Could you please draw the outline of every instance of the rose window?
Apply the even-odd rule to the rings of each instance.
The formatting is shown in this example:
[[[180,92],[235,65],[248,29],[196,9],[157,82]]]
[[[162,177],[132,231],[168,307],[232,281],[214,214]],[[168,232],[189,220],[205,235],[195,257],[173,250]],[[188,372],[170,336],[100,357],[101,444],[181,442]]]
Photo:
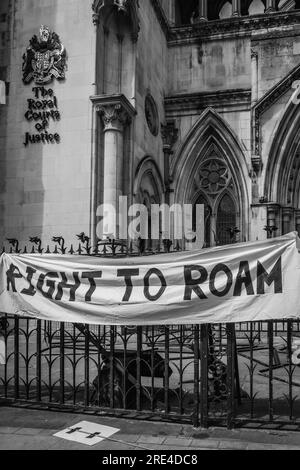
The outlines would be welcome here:
[[[206,161],[202,166],[199,172],[200,178],[200,184],[201,188],[208,194],[217,194],[228,186],[230,182],[231,178],[230,172],[226,165],[223,161],[214,159]]]

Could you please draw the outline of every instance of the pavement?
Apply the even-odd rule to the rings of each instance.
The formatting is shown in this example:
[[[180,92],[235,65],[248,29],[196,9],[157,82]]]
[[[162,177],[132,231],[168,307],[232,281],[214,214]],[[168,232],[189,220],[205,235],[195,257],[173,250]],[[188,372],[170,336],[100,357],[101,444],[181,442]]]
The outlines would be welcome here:
[[[187,425],[127,419],[101,416],[93,414],[82,414],[71,412],[64,412],[0,406],[0,450],[66,450],[129,451],[133,452],[150,450],[163,451],[183,451],[224,450],[300,450],[300,433],[285,431],[246,429],[227,430],[222,428],[212,428],[208,430],[192,428],[192,425]],[[87,421],[121,429],[118,433],[96,445],[92,447],[69,441],[53,436],[58,432],[82,421]]]

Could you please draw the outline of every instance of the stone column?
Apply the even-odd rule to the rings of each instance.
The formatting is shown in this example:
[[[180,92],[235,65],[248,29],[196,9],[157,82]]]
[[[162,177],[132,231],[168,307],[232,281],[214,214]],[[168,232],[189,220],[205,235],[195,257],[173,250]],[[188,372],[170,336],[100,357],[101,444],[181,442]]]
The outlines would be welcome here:
[[[258,98],[258,52],[254,49],[252,47],[251,52],[251,60],[252,80],[252,106],[257,102]]]
[[[272,13],[276,11],[276,0],[266,0],[266,8],[265,13]]]
[[[123,191],[124,181],[124,141],[125,137],[128,133],[127,129],[136,113],[136,111],[124,95],[118,95],[110,96],[103,95],[90,98],[93,102],[95,111],[101,118],[102,124],[102,134],[101,138],[98,130],[98,140],[102,139],[102,145],[97,147],[97,162],[98,168],[100,158],[99,151],[101,147],[102,152],[101,159],[103,159],[103,180],[102,184],[103,192],[102,198],[96,195],[97,204],[100,204],[100,198],[102,204],[107,204],[114,208],[109,216],[109,220],[112,226],[115,219],[115,214],[118,214],[119,208],[119,197],[124,195]],[[102,235],[109,236],[115,239],[119,237],[118,223],[115,228]],[[95,193],[99,185],[95,184],[93,191]]]
[[[122,190],[123,161],[124,149],[124,128],[129,122],[129,116],[120,104],[110,104],[98,107],[98,111],[102,117],[104,140],[104,168],[103,191],[103,204],[111,205],[115,210],[115,214],[118,214],[119,206],[119,197],[123,195]],[[104,235],[110,236],[117,240],[118,236],[117,226],[115,232],[105,233]],[[114,213],[110,213],[112,225],[114,221]]]
[[[232,0],[232,16],[241,16],[241,0]]]
[[[170,121],[165,124],[161,126],[161,133],[163,142],[164,162],[164,181],[166,189],[166,195],[165,200],[166,204],[170,204],[170,186],[171,182],[170,177],[170,159],[173,153],[173,147],[176,142],[178,138],[178,130],[175,126],[175,121]]]
[[[176,22],[175,11],[175,0],[169,0],[169,8],[168,12],[169,16],[169,21],[171,26],[175,26]]]
[[[198,6],[199,14],[198,21],[206,21],[208,18],[208,0],[199,0]]]
[[[92,91],[91,95],[97,95],[98,89],[98,81],[97,58],[97,49],[99,26],[99,15],[95,10],[92,16],[93,26],[92,51],[92,57],[94,57],[94,69],[93,76]],[[97,114],[95,109],[93,106],[92,113],[92,125],[91,154],[91,187],[94,188],[96,187],[96,179],[97,153],[97,128],[96,124],[97,118]],[[90,216],[90,225],[89,232],[92,246],[95,246],[96,242],[96,238],[95,233],[97,201],[96,200],[96,192],[92,191],[91,195]]]
[[[97,93],[97,82],[98,78],[97,73],[97,46],[98,36],[99,18],[99,14],[95,12],[94,11],[92,18],[94,27],[93,30],[92,51],[92,57],[94,57],[94,74],[92,88],[93,86],[93,93],[91,94],[96,95]]]
[[[282,209],[282,234],[284,235],[295,229],[292,226],[293,214],[293,210],[291,207],[287,207]]]

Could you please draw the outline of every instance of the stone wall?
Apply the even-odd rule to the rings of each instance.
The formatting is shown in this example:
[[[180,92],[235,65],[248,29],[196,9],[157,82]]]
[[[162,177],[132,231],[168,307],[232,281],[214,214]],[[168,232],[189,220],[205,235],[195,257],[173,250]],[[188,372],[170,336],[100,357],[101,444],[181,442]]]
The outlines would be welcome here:
[[[10,86],[9,101],[7,109],[7,129],[0,128],[1,135],[6,134],[5,145],[0,159],[1,171],[0,203],[2,208],[0,224],[0,237],[15,237],[22,241],[28,241],[28,236],[41,236],[45,243],[50,242],[52,235],[63,235],[68,242],[73,241],[76,233],[89,230],[90,203],[91,115],[89,96],[93,93],[94,59],[91,54],[93,47],[93,30],[91,24],[91,1],[71,0],[14,0],[13,43],[11,49]],[[37,34],[42,23],[58,34],[67,51],[67,65],[66,80],[62,82],[55,81],[45,88],[52,88],[57,98],[61,119],[58,123],[50,123],[49,132],[58,132],[62,141],[58,144],[32,144],[24,146],[24,136],[26,132],[34,133],[34,125],[23,117],[27,108],[27,99],[32,98],[33,82],[25,86],[22,81],[22,57],[33,35]]]
[[[167,71],[168,51],[166,38],[162,29],[158,22],[153,8],[150,1],[145,2],[140,2],[140,7],[141,29],[138,44],[136,68],[136,103],[137,115],[135,124],[134,173],[140,161],[147,155],[153,157],[159,167],[161,172],[163,172],[163,162],[162,141],[160,131],[157,136],[153,136],[148,127],[145,116],[145,98],[148,91],[152,95],[158,108],[159,118],[159,124],[164,123],[165,119],[164,99],[167,94]]]

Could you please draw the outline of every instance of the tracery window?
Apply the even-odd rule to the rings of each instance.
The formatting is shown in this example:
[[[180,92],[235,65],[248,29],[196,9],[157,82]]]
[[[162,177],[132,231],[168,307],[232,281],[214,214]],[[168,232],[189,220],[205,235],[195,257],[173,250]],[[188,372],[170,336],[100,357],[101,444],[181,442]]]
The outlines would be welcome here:
[[[205,241],[206,247],[220,245],[235,243],[238,239],[239,228],[238,230],[239,218],[237,192],[232,174],[224,158],[213,147],[207,159],[206,157],[195,174],[193,191],[195,196],[194,202],[196,208],[196,204],[204,204],[205,208]],[[196,212],[194,210],[194,226],[196,226],[195,216]]]

